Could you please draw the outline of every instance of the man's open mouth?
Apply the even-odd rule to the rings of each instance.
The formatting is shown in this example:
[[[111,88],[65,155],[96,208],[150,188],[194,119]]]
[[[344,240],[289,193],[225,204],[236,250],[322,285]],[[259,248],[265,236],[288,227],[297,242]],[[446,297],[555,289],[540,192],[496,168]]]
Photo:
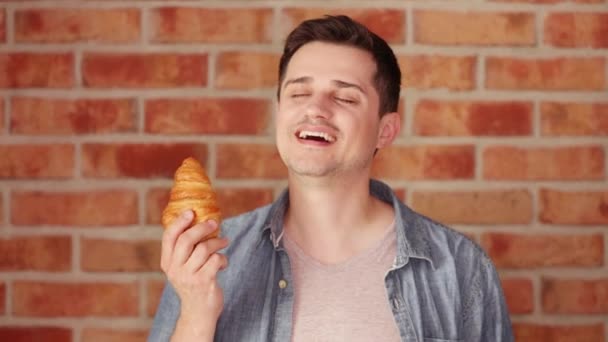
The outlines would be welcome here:
[[[323,142],[328,143],[333,143],[336,139],[336,137],[328,133],[315,131],[302,130],[302,131],[297,132],[296,135],[299,139],[311,141]]]

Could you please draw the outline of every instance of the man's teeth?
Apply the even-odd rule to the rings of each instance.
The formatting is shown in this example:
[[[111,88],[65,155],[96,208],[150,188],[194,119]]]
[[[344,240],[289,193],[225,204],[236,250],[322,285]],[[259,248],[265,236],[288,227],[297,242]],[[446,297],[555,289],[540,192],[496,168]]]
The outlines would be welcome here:
[[[336,138],[332,136],[327,133],[322,132],[306,131],[301,131],[299,134],[299,138],[305,139],[310,136],[322,138],[326,141],[329,142],[334,142]]]

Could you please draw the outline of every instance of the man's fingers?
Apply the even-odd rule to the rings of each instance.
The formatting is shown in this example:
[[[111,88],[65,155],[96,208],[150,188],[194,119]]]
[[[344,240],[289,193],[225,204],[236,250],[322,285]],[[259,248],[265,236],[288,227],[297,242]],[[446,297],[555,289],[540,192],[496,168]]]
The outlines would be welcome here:
[[[202,241],[204,237],[210,234],[217,228],[217,224],[213,221],[208,221],[193,226],[189,229],[181,233],[177,239],[170,262],[171,264],[180,266],[186,263],[194,249],[196,244]]]
[[[170,264],[174,250],[176,242],[178,238],[190,225],[194,217],[192,210],[187,210],[182,213],[167,227],[163,233],[162,239],[161,254],[161,269],[165,271]]]
[[[219,271],[226,268],[228,264],[228,261],[225,255],[219,253],[215,253],[210,255],[207,261],[199,271],[202,273],[205,278],[210,279],[215,279]]]
[[[197,271],[208,261],[209,257],[220,250],[224,248],[228,245],[228,240],[224,238],[219,239],[217,238],[213,238],[200,243],[196,244],[192,253],[184,266],[193,273]]]

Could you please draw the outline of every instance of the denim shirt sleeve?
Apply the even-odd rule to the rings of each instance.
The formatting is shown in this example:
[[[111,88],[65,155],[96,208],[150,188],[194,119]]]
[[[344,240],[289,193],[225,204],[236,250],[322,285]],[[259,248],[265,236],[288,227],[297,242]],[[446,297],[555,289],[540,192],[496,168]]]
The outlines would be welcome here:
[[[472,284],[469,296],[465,297],[465,304],[463,312],[462,340],[466,341],[494,341],[499,342],[514,341],[508,309],[504,297],[499,277],[492,263],[484,252],[478,259],[479,263],[479,267],[471,280]]]
[[[159,305],[157,309],[152,328],[148,337],[148,342],[166,342],[170,340],[175,328],[176,323],[180,313],[180,303],[179,298],[171,285],[167,282],[163,291]]]

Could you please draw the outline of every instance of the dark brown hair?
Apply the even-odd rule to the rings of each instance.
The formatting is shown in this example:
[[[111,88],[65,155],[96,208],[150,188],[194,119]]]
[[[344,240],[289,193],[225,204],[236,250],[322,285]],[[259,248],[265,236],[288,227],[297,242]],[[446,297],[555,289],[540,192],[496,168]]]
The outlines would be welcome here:
[[[376,65],[376,73],[374,77],[375,88],[379,95],[379,111],[380,115],[391,112],[396,112],[398,107],[401,79],[401,72],[396,58],[390,46],[380,37],[361,24],[344,15],[334,16],[327,16],[322,18],[307,20],[303,22],[288,35],[279,65],[279,83],[277,96],[280,100],[280,90],[289,62],[298,49],[308,43],[317,41],[340,44],[358,48],[370,53]]]

